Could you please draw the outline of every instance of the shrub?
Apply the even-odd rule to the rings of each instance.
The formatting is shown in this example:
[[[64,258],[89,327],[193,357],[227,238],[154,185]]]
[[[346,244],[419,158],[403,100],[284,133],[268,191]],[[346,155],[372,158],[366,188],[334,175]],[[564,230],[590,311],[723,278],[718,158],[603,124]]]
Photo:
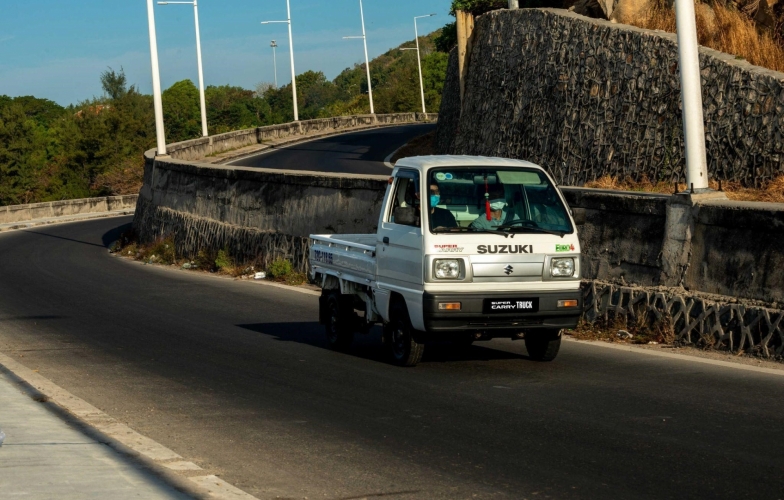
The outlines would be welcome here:
[[[227,270],[234,267],[234,261],[230,256],[227,249],[223,249],[218,251],[218,253],[214,261],[215,266],[220,270]]]
[[[280,258],[273,261],[269,266],[267,270],[267,274],[274,279],[284,279],[288,276],[292,274],[293,270],[292,264],[287,260]]]

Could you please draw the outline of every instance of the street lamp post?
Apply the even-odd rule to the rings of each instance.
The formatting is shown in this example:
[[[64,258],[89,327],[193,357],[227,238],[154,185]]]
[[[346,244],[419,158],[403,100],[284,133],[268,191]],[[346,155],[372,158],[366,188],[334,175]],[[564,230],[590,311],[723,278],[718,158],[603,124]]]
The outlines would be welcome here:
[[[198,0],[194,0],[192,1],[164,1],[158,2],[158,5],[180,4],[193,5],[194,10],[195,28],[196,37],[197,59],[199,86],[200,102],[200,106],[202,126],[202,133],[203,137],[208,137],[208,130],[205,95],[204,84],[202,57],[200,39],[200,32],[198,12]]]
[[[277,44],[275,40],[272,40],[270,44],[271,47],[273,52],[273,56],[274,76],[274,84],[276,90],[278,86],[277,75],[276,54],[276,52]]]
[[[154,110],[156,126],[157,148],[157,155],[167,155],[162,106],[161,90],[156,33],[154,13],[153,0],[147,0],[148,25],[149,31],[151,59],[152,81],[154,104]]]
[[[364,45],[364,49],[366,65],[366,71],[367,77],[368,89],[370,108],[370,113],[375,114],[374,110],[374,106],[372,92],[372,88],[369,64],[368,52],[367,47],[365,26],[362,0],[359,0],[360,7],[360,11],[362,27],[362,36],[352,36],[342,37],[345,39],[357,39],[359,38],[363,39]]]
[[[426,15],[414,17],[415,30],[415,34],[416,48],[404,48],[400,50],[416,50],[417,54],[418,69],[419,73],[419,78],[421,98],[422,110],[423,114],[426,114],[425,98],[424,93],[423,80],[421,64],[420,48],[419,45],[418,36],[417,19],[431,17],[436,15],[435,13]]]
[[[699,190],[705,190],[709,188],[705,144],[703,108],[701,90],[701,80],[694,4],[693,0],[675,0],[676,26],[678,44],[684,136],[688,189]]]
[[[296,78],[294,60],[293,41],[291,19],[290,0],[287,0],[287,20],[283,21],[264,21],[260,24],[281,23],[288,23],[288,31],[290,47],[290,60],[292,84],[293,104],[294,121],[299,121],[298,112],[298,106],[296,86]]]

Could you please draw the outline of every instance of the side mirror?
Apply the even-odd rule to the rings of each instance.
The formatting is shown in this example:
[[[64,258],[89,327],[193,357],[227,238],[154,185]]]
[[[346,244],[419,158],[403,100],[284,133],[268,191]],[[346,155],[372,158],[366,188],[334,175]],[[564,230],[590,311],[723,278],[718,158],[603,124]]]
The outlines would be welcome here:
[[[579,226],[585,225],[586,221],[586,212],[584,208],[575,208],[571,210],[576,225]]]
[[[395,224],[407,225],[411,226],[415,226],[417,221],[417,209],[414,207],[398,207],[394,209],[393,215]]]

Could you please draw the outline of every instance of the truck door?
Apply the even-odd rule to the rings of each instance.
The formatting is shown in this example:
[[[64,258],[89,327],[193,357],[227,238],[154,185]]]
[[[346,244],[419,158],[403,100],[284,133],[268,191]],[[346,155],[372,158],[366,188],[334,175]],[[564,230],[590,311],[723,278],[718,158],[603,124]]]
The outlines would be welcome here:
[[[412,170],[400,169],[395,175],[392,191],[392,197],[386,207],[378,232],[377,253],[377,272],[379,285],[402,294],[406,300],[412,322],[416,328],[421,321],[422,311],[421,305],[423,289],[423,267],[421,217],[419,196],[421,183],[419,172]],[[406,211],[405,221],[400,215]],[[408,210],[398,211],[399,207]],[[413,209],[415,216],[410,218]],[[397,212],[398,220],[394,220]]]

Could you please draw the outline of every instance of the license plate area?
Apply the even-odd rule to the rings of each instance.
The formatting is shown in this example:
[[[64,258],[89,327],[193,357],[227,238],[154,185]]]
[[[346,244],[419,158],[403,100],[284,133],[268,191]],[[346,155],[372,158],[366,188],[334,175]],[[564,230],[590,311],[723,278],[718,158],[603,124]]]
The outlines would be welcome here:
[[[522,313],[535,313],[539,311],[539,297],[532,298],[513,298],[491,299],[484,299],[483,310],[483,314],[499,314]]]

